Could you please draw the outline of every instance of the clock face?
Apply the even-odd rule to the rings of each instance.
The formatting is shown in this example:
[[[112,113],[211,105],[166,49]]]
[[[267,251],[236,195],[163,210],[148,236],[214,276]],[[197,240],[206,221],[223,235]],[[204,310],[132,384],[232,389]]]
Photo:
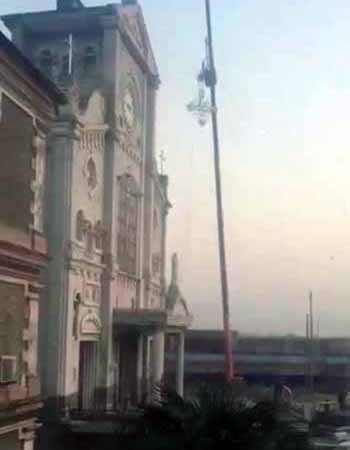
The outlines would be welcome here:
[[[135,113],[136,115],[134,98],[133,96],[129,89],[125,92],[123,99],[123,112],[125,121],[128,128],[132,128],[134,126],[135,122]]]

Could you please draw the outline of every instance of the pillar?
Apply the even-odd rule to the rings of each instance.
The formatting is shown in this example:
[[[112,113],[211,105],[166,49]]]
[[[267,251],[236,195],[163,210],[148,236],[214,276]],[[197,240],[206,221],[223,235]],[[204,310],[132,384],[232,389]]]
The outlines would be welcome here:
[[[155,334],[153,338],[152,373],[152,376],[154,383],[158,383],[162,381],[164,370],[164,363],[165,341],[165,334],[163,330],[158,330]]]
[[[136,367],[137,372],[136,377],[137,375],[137,399],[138,403],[140,403],[142,399],[142,393],[143,371],[143,363],[144,341],[144,337],[141,333],[138,337],[137,350],[137,369]]]
[[[183,396],[184,384],[184,362],[185,340],[185,336],[184,332],[180,332],[178,336],[177,354],[176,369],[176,387],[177,393],[181,396]]]
[[[146,336],[144,344],[144,374],[145,378],[144,383],[144,401],[146,404],[149,400],[152,386],[151,381],[151,338],[148,336]]]

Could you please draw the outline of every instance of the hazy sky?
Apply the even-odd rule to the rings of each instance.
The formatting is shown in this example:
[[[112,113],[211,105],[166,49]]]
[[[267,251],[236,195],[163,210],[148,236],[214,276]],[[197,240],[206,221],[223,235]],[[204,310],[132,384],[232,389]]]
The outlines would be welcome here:
[[[346,0],[212,0],[217,69],[219,78],[218,90],[226,232],[232,327],[243,332],[304,332],[308,289],[313,288],[321,335],[350,334],[350,26],[350,3]],[[142,0],[142,4],[162,78],[158,107],[158,153],[162,148],[167,154],[166,170],[170,176],[170,195],[174,207],[169,215],[168,252],[178,251],[180,260],[180,276],[182,289],[196,318],[196,327],[216,327],[221,325],[221,302],[218,266],[214,181],[210,127],[200,128],[184,107],[196,94],[195,80],[204,51],[204,0]],[[54,8],[55,0],[1,0],[0,14]],[[84,0],[85,5],[109,3],[98,0]]]

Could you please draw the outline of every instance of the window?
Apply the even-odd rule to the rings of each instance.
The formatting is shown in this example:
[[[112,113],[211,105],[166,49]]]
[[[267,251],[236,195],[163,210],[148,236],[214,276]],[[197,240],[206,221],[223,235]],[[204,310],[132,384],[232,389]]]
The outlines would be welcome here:
[[[84,214],[82,210],[79,210],[77,214],[76,225],[76,239],[81,242],[84,240],[85,230],[85,221]]]
[[[3,309],[0,313],[0,355],[7,355],[11,354],[11,340],[13,333],[14,322],[13,317],[10,313]]]
[[[26,368],[22,365],[23,335],[23,329],[25,325],[24,318],[25,298],[23,286],[1,281],[0,286],[1,301],[0,306],[0,382],[6,382],[6,380],[10,382],[16,381],[20,371]]]
[[[46,76],[51,77],[52,77],[53,60],[52,55],[50,50],[42,50],[40,54],[40,58],[39,65],[41,70]]]
[[[101,221],[97,221],[96,225],[95,226],[95,248],[99,250],[101,250],[103,246],[103,241],[104,231],[102,226]]]
[[[87,75],[91,75],[95,73],[97,65],[97,56],[96,52],[94,48],[90,46],[87,46],[85,50],[83,65],[84,74]]]
[[[117,258],[119,266],[122,271],[134,274],[136,273],[137,245],[137,238],[138,206],[136,184],[133,178],[129,175],[120,176],[119,185],[118,210],[118,227],[117,250]]]

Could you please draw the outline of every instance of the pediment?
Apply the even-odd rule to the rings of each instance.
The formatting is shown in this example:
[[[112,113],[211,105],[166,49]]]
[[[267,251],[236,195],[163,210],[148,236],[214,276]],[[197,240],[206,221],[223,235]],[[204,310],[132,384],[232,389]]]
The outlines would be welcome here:
[[[150,71],[154,76],[158,77],[158,69],[155,60],[154,55],[142,11],[140,6],[136,4],[124,5],[120,7],[120,17],[122,26],[129,38],[145,61]]]

